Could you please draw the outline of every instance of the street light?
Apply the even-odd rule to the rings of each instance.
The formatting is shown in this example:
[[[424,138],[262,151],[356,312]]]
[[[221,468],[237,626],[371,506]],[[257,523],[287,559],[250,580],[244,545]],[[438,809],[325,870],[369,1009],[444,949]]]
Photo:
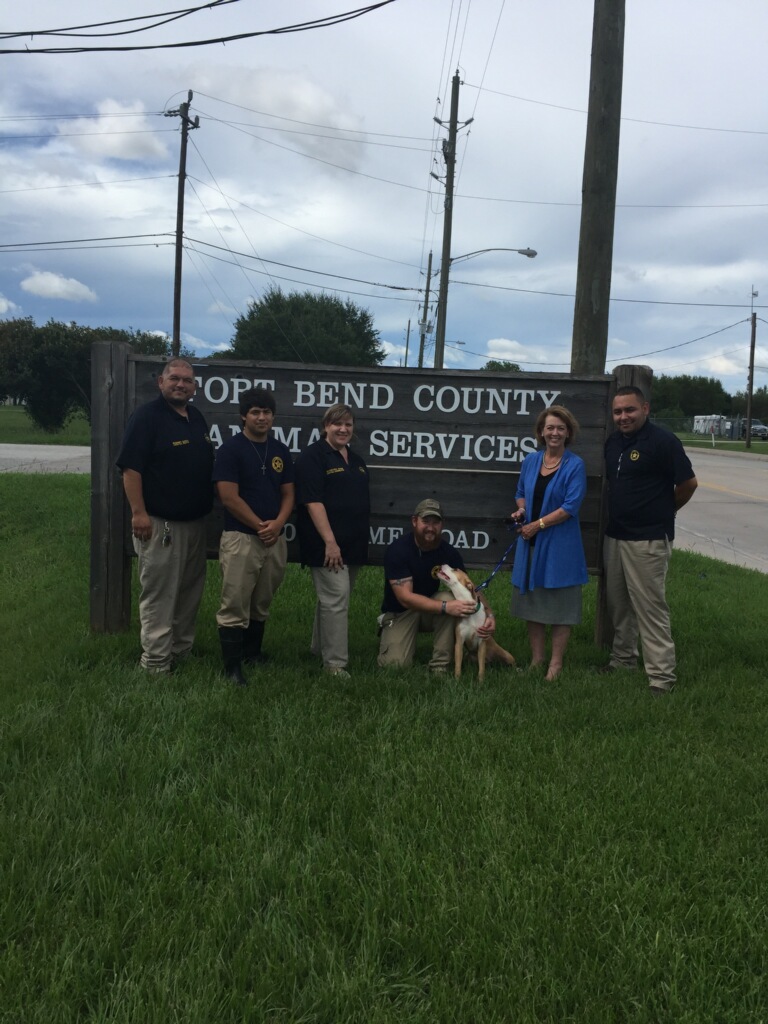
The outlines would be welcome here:
[[[435,346],[434,369],[443,369],[445,342],[448,283],[450,268],[453,263],[466,260],[481,254],[494,251],[514,252],[531,259],[537,256],[537,251],[530,248],[516,248],[492,247],[473,251],[469,253],[450,258],[442,264],[441,268],[437,310],[437,319],[435,339]]]

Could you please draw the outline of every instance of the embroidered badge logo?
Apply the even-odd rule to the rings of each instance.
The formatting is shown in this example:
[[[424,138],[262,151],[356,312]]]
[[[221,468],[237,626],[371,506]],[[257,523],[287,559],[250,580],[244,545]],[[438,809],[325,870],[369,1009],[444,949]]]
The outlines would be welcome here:
[[[640,454],[638,450],[635,449],[630,452],[630,456],[629,456],[631,461],[635,461],[639,460],[640,456]]]
[[[274,456],[271,461],[271,467],[275,473],[282,473],[284,466],[283,459],[279,456]]]

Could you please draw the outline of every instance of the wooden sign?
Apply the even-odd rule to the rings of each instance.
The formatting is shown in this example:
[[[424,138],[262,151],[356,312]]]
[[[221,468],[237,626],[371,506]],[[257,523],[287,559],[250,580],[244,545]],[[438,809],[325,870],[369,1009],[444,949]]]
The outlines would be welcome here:
[[[339,401],[348,404],[356,414],[353,447],[369,466],[371,486],[370,561],[382,565],[386,545],[409,528],[412,511],[423,498],[438,498],[445,512],[444,536],[459,549],[469,567],[493,569],[515,539],[504,523],[515,506],[514,496],[522,460],[538,447],[533,428],[539,412],[555,404],[567,406],[580,424],[580,434],[572,449],[585,460],[589,490],[580,514],[588,566],[594,571],[599,565],[603,457],[612,376],[577,377],[553,373],[511,374],[482,371],[441,371],[405,368],[358,368],[216,360],[192,362],[198,385],[194,403],[206,418],[215,446],[240,428],[239,401],[242,392],[259,385],[274,390],[277,408],[274,433],[296,455],[317,438],[324,410]],[[121,559],[110,548],[110,538],[119,537],[125,559],[133,554],[116,460],[126,420],[135,407],[158,396],[157,379],[165,364],[156,357],[138,356],[122,343],[95,344],[93,354],[93,515],[99,525],[95,561],[116,565]],[[216,558],[222,511],[216,508],[210,520],[209,555]],[[293,521],[287,527],[290,560],[299,560]],[[102,574],[92,569],[92,589]]]

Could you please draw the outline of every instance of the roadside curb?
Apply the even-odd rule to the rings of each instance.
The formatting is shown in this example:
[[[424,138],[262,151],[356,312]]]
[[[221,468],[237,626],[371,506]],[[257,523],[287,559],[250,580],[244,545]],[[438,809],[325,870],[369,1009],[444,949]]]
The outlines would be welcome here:
[[[699,452],[724,457],[747,459],[754,461],[768,462],[768,453],[758,452],[734,451],[720,449],[701,445],[692,446],[684,444],[684,448],[689,457],[694,455]]]

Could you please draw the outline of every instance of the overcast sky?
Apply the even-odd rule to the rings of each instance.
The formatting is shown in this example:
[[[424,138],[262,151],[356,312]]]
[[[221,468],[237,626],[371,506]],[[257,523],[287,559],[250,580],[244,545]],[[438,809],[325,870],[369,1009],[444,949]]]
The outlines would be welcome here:
[[[479,367],[490,357],[515,360],[526,370],[569,369],[594,0],[399,0],[335,26],[186,48],[57,54],[25,52],[48,47],[153,46],[276,29],[360,8],[343,0],[238,0],[126,36],[49,37],[43,31],[184,10],[179,0],[129,0],[107,5],[89,0],[33,0],[4,10],[2,43],[4,70],[0,86],[2,244],[0,248],[0,315],[171,332],[180,118],[165,116],[194,92],[190,113],[201,121],[189,140],[182,315],[182,340],[202,356],[229,346],[236,318],[271,285],[334,292],[370,309],[392,364],[403,363],[410,320],[409,365],[416,365],[428,252],[439,270],[443,213],[441,141],[446,135],[433,118],[448,120],[451,76],[461,73],[459,120],[474,122],[459,134],[452,256],[484,248],[534,248],[537,259],[493,251],[453,265],[448,301],[446,367]],[[656,372],[716,375],[732,393],[746,385],[752,287],[757,291],[757,386],[768,383],[768,201],[766,124],[768,8],[764,1],[627,0],[622,127],[607,368],[622,362],[648,363]],[[434,358],[430,334],[424,364]]]

